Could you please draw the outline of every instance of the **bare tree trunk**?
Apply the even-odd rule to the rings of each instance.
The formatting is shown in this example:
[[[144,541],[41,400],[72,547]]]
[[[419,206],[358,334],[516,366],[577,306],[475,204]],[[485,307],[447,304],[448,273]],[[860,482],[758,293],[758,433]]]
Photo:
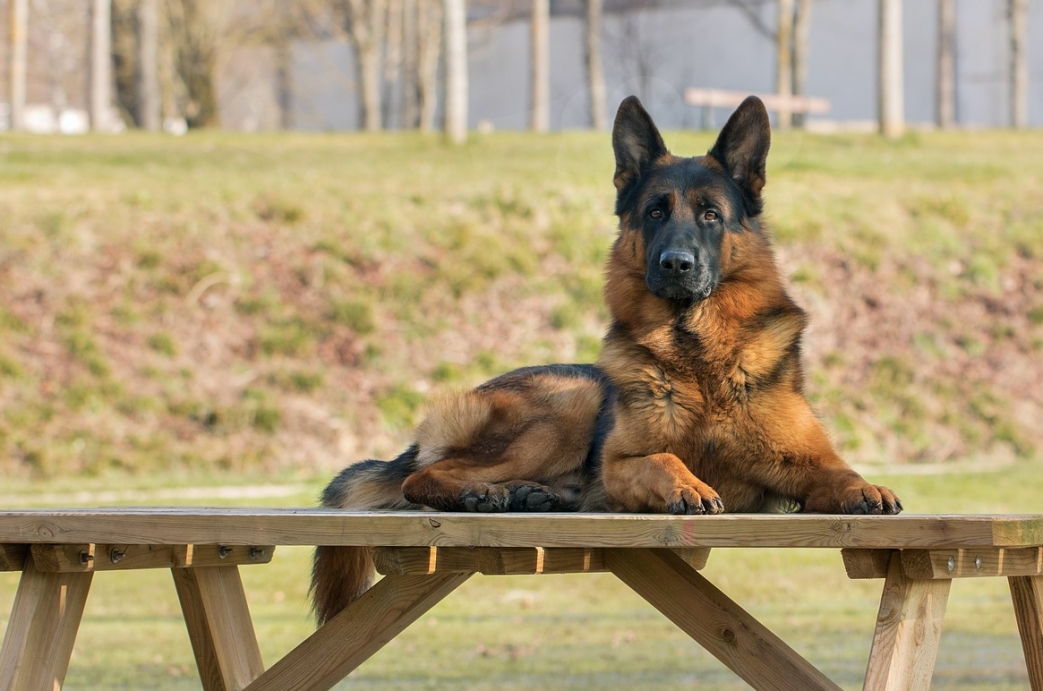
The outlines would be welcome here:
[[[902,0],[879,0],[879,46],[878,53],[879,75],[879,125],[881,133],[889,137],[899,137],[904,131],[904,99],[902,35]]]
[[[158,131],[161,126],[162,107],[159,78],[159,22],[157,0],[141,0],[137,10],[138,52],[137,89],[137,114],[140,128],[150,131]]]
[[[9,76],[10,102],[10,128],[15,131],[25,129],[24,115],[26,102],[28,0],[10,0],[9,11],[10,45],[9,52],[10,72]]]
[[[108,126],[112,89],[111,0],[94,0],[91,7],[90,110],[90,120],[91,128],[96,131],[104,131]]]
[[[807,84],[809,42],[811,15],[813,0],[798,0],[796,16],[794,26],[793,53],[793,94],[803,97],[808,95]],[[794,113],[793,118],[794,126],[803,127],[806,120],[806,113]]]
[[[382,71],[381,58],[387,7],[385,0],[353,0],[352,5],[352,23],[350,36],[356,52],[360,90],[362,121],[363,129],[370,132],[380,131],[382,127]]]
[[[937,76],[937,125],[943,129],[951,129],[955,123],[955,0],[938,0],[938,53]]]
[[[446,56],[446,87],[445,132],[454,143],[460,144],[466,142],[468,119],[468,84],[466,8],[466,0],[444,0]]]
[[[384,97],[383,120],[388,129],[393,128],[402,110],[401,98],[402,94],[400,86],[403,70],[403,0],[387,0],[384,67],[383,73],[384,87]],[[398,127],[404,126],[399,122]]]
[[[277,41],[274,46],[275,56],[275,76],[276,98],[279,115],[279,128],[286,131],[294,129],[295,124],[293,108],[294,104],[293,55],[292,44],[290,40],[284,38]]]
[[[1028,70],[1026,45],[1027,35],[1027,0],[1009,0],[1008,13],[1010,25],[1010,123],[1013,128],[1021,129],[1028,126]]]
[[[532,0],[531,37],[531,66],[530,129],[536,132],[546,132],[549,128],[549,21],[550,9],[549,0]]]
[[[419,127],[422,132],[435,132],[435,117],[437,109],[438,77],[438,68],[442,51],[443,19],[442,4],[429,0],[420,0],[417,5],[418,47],[417,81],[419,116]]]
[[[168,0],[166,7],[177,76],[184,88],[185,100],[185,117],[190,127],[219,127],[221,123],[218,96],[217,76],[219,43],[219,16],[227,6],[208,0]]]
[[[420,40],[418,30],[417,0],[403,0],[402,29],[402,65],[400,86],[401,90],[401,124],[404,129],[415,129],[418,125],[418,56]]]
[[[368,46],[358,52],[357,57],[359,64],[362,128],[368,132],[379,132],[382,128],[381,91],[380,59],[376,49],[372,46]]]
[[[161,22],[167,16],[168,24],[165,31],[161,26],[160,41],[160,50],[158,60],[158,70],[160,89],[160,99],[162,106],[161,119],[164,123],[169,119],[173,122],[183,121],[186,125],[190,99],[185,82],[181,77],[178,68],[179,62],[178,49],[173,39],[169,21],[169,9],[172,3],[166,0],[166,8],[167,12],[160,15]]]
[[[606,108],[606,86],[602,58],[601,39],[603,12],[603,0],[586,0],[586,31],[585,35],[586,61],[590,94],[590,102],[591,124],[595,130],[605,130],[608,126],[608,120]]]
[[[777,0],[778,8],[777,31],[776,38],[777,46],[777,64],[776,91],[780,96],[787,97],[793,95],[793,72],[792,61],[793,39],[794,0]],[[777,129],[785,130],[790,128],[792,124],[792,113],[789,107],[780,107],[777,112]]]

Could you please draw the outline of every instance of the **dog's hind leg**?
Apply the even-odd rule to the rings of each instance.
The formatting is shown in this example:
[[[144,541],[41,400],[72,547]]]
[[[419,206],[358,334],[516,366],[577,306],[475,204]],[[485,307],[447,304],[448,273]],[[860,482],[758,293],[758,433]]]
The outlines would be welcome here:
[[[605,392],[598,380],[547,370],[519,370],[492,381],[476,390],[438,402],[417,429],[417,468],[401,483],[404,499],[440,510],[479,512],[577,510],[585,465]]]
[[[520,511],[534,512],[575,510],[579,499],[581,465],[583,457],[562,446],[563,431],[556,422],[545,420],[531,420],[521,428],[512,430],[514,437],[508,440],[496,440],[492,433],[482,439],[487,446],[477,443],[470,448],[458,448],[425,465],[405,479],[402,485],[403,495],[408,501],[447,511],[491,512]]]
[[[492,512],[521,511],[535,512],[561,510],[574,510],[579,490],[563,486],[556,489],[535,481],[514,478],[510,462],[489,466],[464,459],[445,459],[426,467],[407,478],[402,487],[404,495],[409,501],[445,511]]]
[[[577,510],[584,462],[587,456],[603,392],[595,382],[567,379],[568,388],[548,377],[525,387],[495,388],[474,391],[440,402],[417,430],[417,470],[404,480],[401,491],[408,501],[441,510],[479,512]]]

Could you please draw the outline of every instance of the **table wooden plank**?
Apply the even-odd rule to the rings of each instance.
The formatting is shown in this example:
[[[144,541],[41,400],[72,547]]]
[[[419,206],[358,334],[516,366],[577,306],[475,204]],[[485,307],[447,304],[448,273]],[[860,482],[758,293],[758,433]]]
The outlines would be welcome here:
[[[1026,661],[1032,691],[1043,691],[1043,576],[1024,576],[1009,578],[1009,585]]]
[[[840,691],[839,687],[676,555],[666,550],[606,549],[606,563],[614,574],[659,610],[758,691],[811,691],[817,689]]]
[[[935,664],[951,580],[914,580],[907,577],[902,569],[900,554],[894,553],[891,558],[887,578],[884,585],[878,617],[864,684],[863,691],[928,691]]]
[[[671,550],[675,554],[679,557],[692,568],[696,570],[702,570],[706,565],[711,551],[710,548],[676,548]]]
[[[914,579],[935,579],[975,577],[1018,576],[1032,576],[1043,575],[1043,548],[1004,549],[976,549],[904,550],[901,554],[902,568],[907,576]]]
[[[60,544],[97,542],[134,544],[325,545],[508,547],[796,547],[911,548],[1034,547],[1043,545],[1042,517],[914,515],[864,516],[727,514],[719,516],[686,516],[611,514],[466,514],[423,512],[347,512],[325,509],[280,509],[123,508],[119,509],[22,510],[0,512],[0,543],[29,543]]]
[[[1043,546],[1043,515],[1027,516],[1001,516],[994,517],[993,524],[994,537],[993,544],[998,547],[1037,546]]]
[[[275,547],[270,546],[180,545],[42,544],[31,545],[32,556],[37,568],[43,571],[69,571],[76,572],[160,568],[221,566],[260,564],[271,562]]]
[[[445,572],[432,575],[386,576],[347,608],[334,617],[247,687],[245,691],[325,691],[329,689],[472,575],[465,572]]]
[[[0,648],[0,688],[4,691],[52,691],[62,687],[92,578],[91,573],[46,573],[36,570],[32,559],[26,559],[3,644]]]
[[[913,579],[947,579],[971,577],[1002,577],[1043,575],[1043,548],[968,548],[964,549],[934,549],[930,550],[908,549],[899,551],[904,574]],[[853,579],[883,578],[887,577],[892,550],[874,549],[843,549],[842,556],[848,576]]]
[[[893,550],[885,549],[842,549],[841,554],[847,575],[851,579],[865,579],[886,578],[889,565]]]
[[[524,548],[458,547],[379,547],[374,549],[373,557],[377,572],[385,575],[430,574],[441,572],[459,572],[480,573],[486,575],[511,575],[585,573],[604,571],[603,550],[597,549],[529,547]]]
[[[219,671],[224,689],[230,691],[243,689],[263,672],[264,668],[238,568],[234,566],[173,569],[179,574],[175,577],[186,621],[205,622],[210,636],[198,635],[193,637],[193,647],[197,643],[212,646],[212,657]],[[213,673],[208,661],[207,675]],[[201,678],[204,671],[201,667]]]
[[[7,571],[18,571],[22,570],[24,562],[29,550],[28,545],[10,544],[0,544],[0,572]]]
[[[201,682],[204,691],[232,691],[226,687],[223,673],[218,661],[206,611],[202,604],[202,597],[197,580],[189,568],[172,568],[171,572],[181,606],[185,622]]]

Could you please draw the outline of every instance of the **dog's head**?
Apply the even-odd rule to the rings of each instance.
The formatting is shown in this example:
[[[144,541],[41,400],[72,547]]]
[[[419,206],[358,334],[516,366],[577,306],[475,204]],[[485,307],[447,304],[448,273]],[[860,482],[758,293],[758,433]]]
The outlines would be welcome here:
[[[765,169],[770,140],[769,119],[762,101],[751,95],[735,110],[707,155],[687,158],[670,155],[654,122],[636,97],[631,96],[621,103],[614,124],[613,141],[616,163],[614,182],[617,192],[616,212],[624,230],[640,233],[645,265],[645,279],[648,289],[658,298],[688,302],[709,298],[727,271],[732,251],[726,235],[759,232],[758,217],[762,210],[761,192],[765,182]]]

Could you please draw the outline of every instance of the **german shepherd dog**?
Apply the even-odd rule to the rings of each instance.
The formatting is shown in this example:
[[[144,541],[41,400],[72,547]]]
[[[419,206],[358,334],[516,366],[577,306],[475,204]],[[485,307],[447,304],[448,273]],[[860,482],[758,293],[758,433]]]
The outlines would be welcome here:
[[[612,319],[596,365],[555,365],[521,368],[436,404],[416,430],[414,443],[394,461],[363,461],[346,468],[325,488],[323,506],[353,510],[430,508],[445,511],[611,511],[698,514],[792,510],[825,513],[898,514],[903,506],[891,490],[868,483],[839,457],[803,395],[800,341],[807,317],[787,294],[760,214],[770,136],[768,113],[757,97],[747,98],[729,119],[708,155],[685,158],[670,155],[656,126],[636,97],[629,97],[619,107],[612,136],[616,165],[614,179],[619,230],[608,261],[605,295]],[[312,587],[318,621],[328,620],[367,589],[374,571],[369,547],[321,547],[316,551]]]

